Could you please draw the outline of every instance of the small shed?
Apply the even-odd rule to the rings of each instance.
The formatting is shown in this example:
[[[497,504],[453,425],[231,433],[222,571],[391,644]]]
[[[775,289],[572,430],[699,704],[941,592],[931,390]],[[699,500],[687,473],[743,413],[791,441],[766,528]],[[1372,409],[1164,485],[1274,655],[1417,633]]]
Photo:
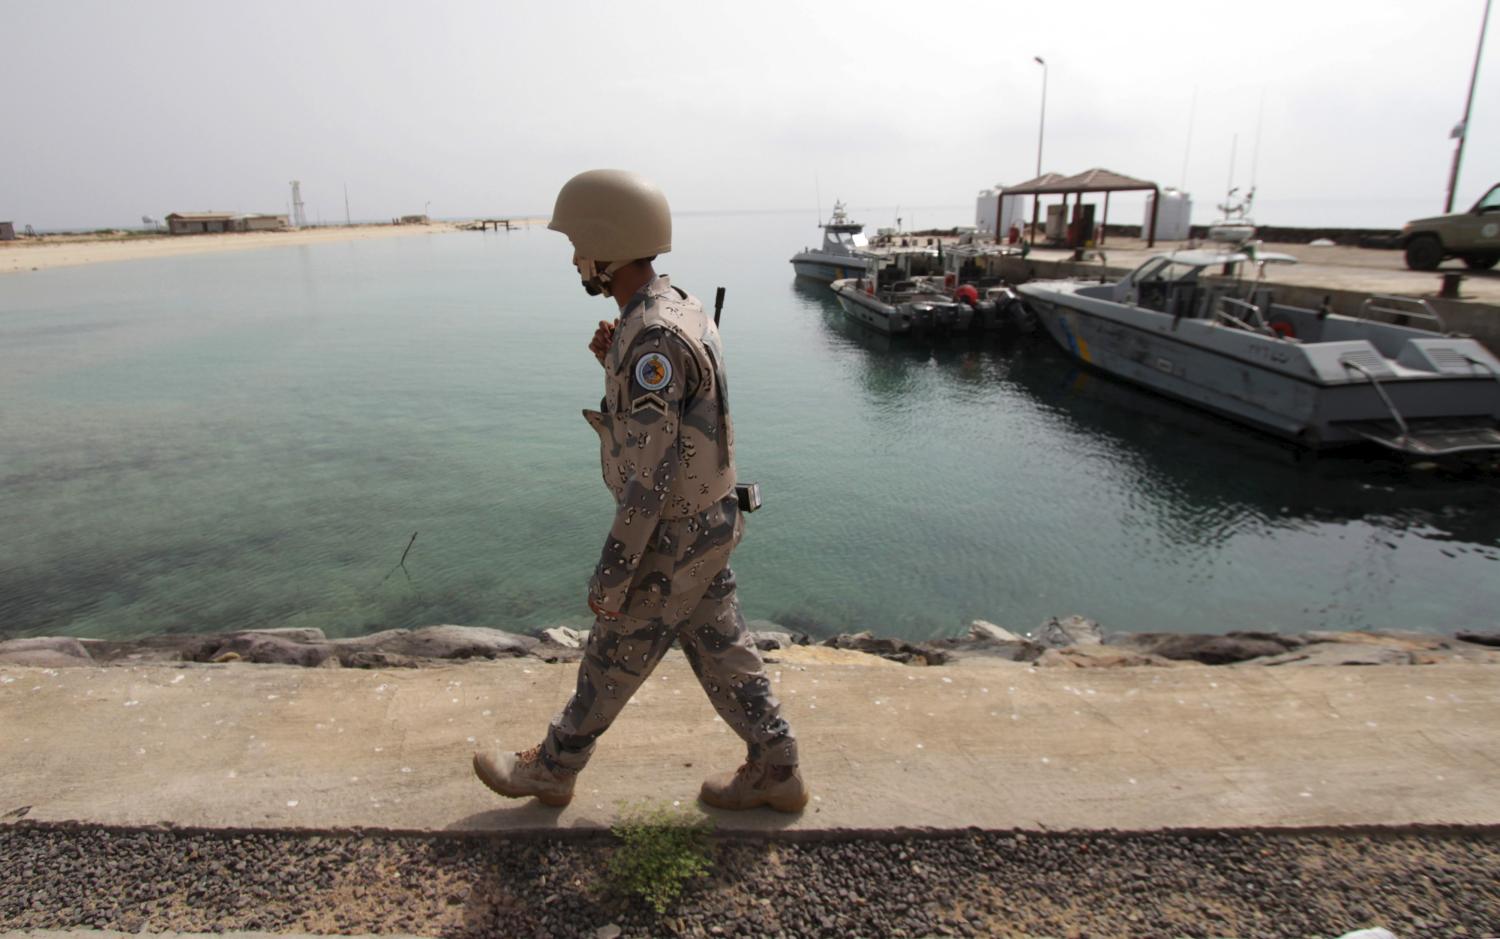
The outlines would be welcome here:
[[[11,241],[16,239],[13,221],[0,221],[0,241]]]
[[[1050,173],[1028,182],[1002,190],[1002,197],[1012,195],[1030,195],[1037,196],[1055,194],[1063,195],[1065,207],[1070,195],[1075,197],[1075,205],[1081,205],[1083,193],[1101,192],[1105,194],[1102,225],[1107,225],[1109,193],[1123,191],[1150,191],[1153,195],[1153,204],[1160,205],[1160,187],[1155,183],[1130,177],[1102,168],[1095,168],[1070,177],[1061,177]],[[1156,233],[1157,213],[1152,214],[1147,235],[1148,247],[1154,247]],[[1033,231],[1039,218],[1039,199],[1033,210]]]
[[[226,232],[235,230],[235,214],[226,212],[194,212],[192,213],[170,213],[166,217],[170,234],[179,235]]]
[[[404,215],[400,217],[400,224],[405,225],[425,225],[429,223],[429,217],[425,214],[413,214],[411,215]]]
[[[289,218],[286,214],[263,213],[241,215],[238,219],[237,229],[244,231],[277,231],[287,229],[289,225]]]

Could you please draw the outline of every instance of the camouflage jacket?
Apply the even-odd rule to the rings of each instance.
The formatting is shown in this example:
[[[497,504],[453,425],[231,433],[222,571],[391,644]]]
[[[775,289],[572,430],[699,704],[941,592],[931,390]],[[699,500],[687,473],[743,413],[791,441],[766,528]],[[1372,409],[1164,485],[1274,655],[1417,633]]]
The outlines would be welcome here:
[[[633,578],[660,520],[698,516],[734,491],[733,429],[729,415],[722,349],[717,328],[698,300],[671,285],[667,276],[659,276],[640,290],[622,310],[612,343],[605,357],[605,393],[600,410],[582,412],[600,436],[602,474],[617,503],[616,515],[590,586],[590,595],[601,609],[622,611]]]

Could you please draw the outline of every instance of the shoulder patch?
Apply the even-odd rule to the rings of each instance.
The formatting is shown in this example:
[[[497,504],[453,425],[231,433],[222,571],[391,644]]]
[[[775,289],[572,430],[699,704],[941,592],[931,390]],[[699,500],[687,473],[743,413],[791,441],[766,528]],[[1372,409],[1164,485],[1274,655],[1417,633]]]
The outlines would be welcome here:
[[[637,359],[634,368],[634,377],[637,384],[649,391],[658,391],[665,387],[672,380],[672,370],[670,362],[667,357],[658,352],[649,352]]]

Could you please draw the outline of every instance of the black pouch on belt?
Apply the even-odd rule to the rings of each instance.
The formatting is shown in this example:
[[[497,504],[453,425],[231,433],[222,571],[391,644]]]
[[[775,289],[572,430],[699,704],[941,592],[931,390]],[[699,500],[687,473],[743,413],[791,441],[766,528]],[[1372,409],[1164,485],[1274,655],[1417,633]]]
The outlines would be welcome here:
[[[750,513],[759,509],[762,504],[761,491],[758,483],[737,483],[735,489],[740,511]]]

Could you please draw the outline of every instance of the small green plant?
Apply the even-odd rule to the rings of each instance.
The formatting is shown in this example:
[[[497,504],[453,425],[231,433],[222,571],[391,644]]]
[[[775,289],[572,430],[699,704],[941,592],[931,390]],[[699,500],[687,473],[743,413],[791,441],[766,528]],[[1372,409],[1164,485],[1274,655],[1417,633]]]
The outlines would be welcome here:
[[[709,837],[713,828],[710,820],[703,816],[665,806],[642,802],[624,808],[610,831],[620,842],[609,862],[609,869],[615,888],[620,892],[640,896],[659,914],[665,913],[690,879],[707,877],[711,865]]]

